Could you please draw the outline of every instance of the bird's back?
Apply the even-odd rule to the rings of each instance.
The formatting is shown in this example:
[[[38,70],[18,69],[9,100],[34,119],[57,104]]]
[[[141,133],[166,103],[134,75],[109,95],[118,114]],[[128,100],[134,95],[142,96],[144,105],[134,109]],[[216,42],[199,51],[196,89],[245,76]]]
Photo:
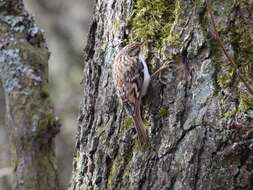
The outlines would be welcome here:
[[[127,53],[126,52],[124,48],[120,51],[119,51],[114,60],[112,70],[113,78],[116,88],[118,96],[120,97],[124,105],[124,102],[128,102],[131,104],[135,104],[136,102],[139,98],[141,94],[141,91],[143,83],[144,76],[143,73],[143,65],[140,60],[138,55],[134,56],[131,56]]]

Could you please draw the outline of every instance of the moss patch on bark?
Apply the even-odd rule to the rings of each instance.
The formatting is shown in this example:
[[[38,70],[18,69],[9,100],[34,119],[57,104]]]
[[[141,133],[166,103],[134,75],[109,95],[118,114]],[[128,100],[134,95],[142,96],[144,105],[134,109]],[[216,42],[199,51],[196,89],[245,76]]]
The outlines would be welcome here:
[[[169,1],[163,0],[156,0],[152,1],[146,0],[136,0],[134,11],[134,15],[132,20],[133,32],[133,39],[141,41],[154,41],[156,46],[161,46],[164,42],[177,43],[178,36],[175,34],[173,34],[173,29],[175,21],[177,20],[180,14],[181,10],[180,5],[180,1],[168,0]]]

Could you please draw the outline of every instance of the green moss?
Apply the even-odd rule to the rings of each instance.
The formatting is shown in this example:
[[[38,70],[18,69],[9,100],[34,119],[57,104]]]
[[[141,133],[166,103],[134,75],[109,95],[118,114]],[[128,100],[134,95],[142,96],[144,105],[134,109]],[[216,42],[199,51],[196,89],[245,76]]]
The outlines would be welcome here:
[[[217,25],[220,35],[225,47],[232,58],[233,58],[243,77],[252,87],[253,85],[253,79],[251,71],[252,67],[251,63],[253,59],[253,43],[252,38],[253,30],[249,28],[249,22],[245,22],[242,15],[238,17],[234,17],[235,21],[231,23],[228,28],[222,21]],[[216,74],[218,90],[226,88],[231,87],[231,90],[234,90],[234,94],[239,90],[238,97],[240,104],[236,111],[240,112],[247,111],[252,106],[252,102],[251,98],[246,95],[241,93],[240,89],[236,89],[240,80],[236,72],[234,67],[228,61],[221,48],[215,40],[211,40],[211,46],[212,60],[215,64],[217,68],[217,72]],[[238,3],[239,7],[244,10],[242,14],[247,14],[252,12],[252,6],[253,4],[243,0]],[[227,5],[225,11],[219,12],[218,13],[221,18],[225,18],[230,16],[232,11],[234,11],[232,5]],[[224,115],[228,117],[234,114],[235,110],[229,112]],[[253,20],[252,14],[249,15],[249,20]],[[228,50],[232,50],[233,54]],[[228,1],[225,3],[229,3]]]
[[[133,126],[134,124],[132,117],[127,116],[123,122],[123,124],[124,128],[128,128]]]
[[[54,126],[56,121],[55,118],[54,114],[51,112],[50,111],[47,115],[48,121],[48,125],[50,126]]]
[[[113,27],[114,31],[115,31],[119,30],[120,26],[120,21],[117,17],[113,23]]]
[[[6,34],[9,29],[8,25],[2,22],[0,22],[0,33],[2,37],[2,34]]]
[[[82,186],[75,188],[78,190],[85,190],[87,189],[83,186],[85,185],[80,185]],[[89,187],[88,188],[89,190]]]
[[[114,176],[118,173],[118,169],[117,164],[114,164],[111,170],[111,175]],[[117,160],[113,161],[116,162],[116,161]]]
[[[162,29],[162,42],[165,43],[169,43],[171,45],[177,46],[181,43],[179,41],[179,37],[178,33],[174,33],[173,31],[176,23],[178,22],[179,18],[180,15],[182,11],[181,8],[180,1],[178,0],[176,1],[174,1],[174,10],[170,18],[170,22],[165,24],[163,28]]]
[[[230,32],[231,39],[231,43],[233,47],[235,53],[234,54],[234,58],[236,62],[236,63],[240,69],[241,73],[246,81],[253,87],[252,65],[253,55],[253,42],[252,37],[253,33],[253,29],[248,27],[248,26],[241,17],[238,17],[238,22],[235,22],[234,27]],[[238,110],[240,112],[244,112],[250,109],[253,109],[253,97],[246,94],[240,91],[239,96],[239,100],[240,102]],[[243,8],[244,6],[245,11],[251,13],[253,11],[252,10],[253,2],[246,1],[242,0],[239,7]],[[253,15],[251,14],[250,14],[249,19],[253,20]]]
[[[94,188],[92,184],[92,180],[90,179],[87,187],[86,190],[93,190]]]
[[[44,85],[41,90],[40,92],[40,96],[44,99],[45,99],[49,97],[49,92],[48,85]]]
[[[245,94],[244,93],[240,93],[240,102],[238,110],[240,112],[245,112],[249,110],[249,109],[253,109],[253,97]]]
[[[133,154],[133,148],[134,144],[132,144],[132,145],[128,147],[125,150],[123,155],[120,155],[118,151],[117,154],[115,158],[112,162],[112,165],[110,169],[110,172],[107,179],[107,188],[110,189],[118,189],[117,181],[123,179],[123,181],[128,182],[128,180],[127,180],[129,177],[128,173],[130,169],[130,166],[128,166],[129,163],[132,158]],[[132,141],[131,143],[133,143]]]
[[[112,176],[110,174],[107,181],[107,187],[110,189],[112,186]]]
[[[146,128],[150,128],[151,126],[151,124],[147,117],[146,116],[143,120],[144,127]]]
[[[41,129],[46,129],[46,128],[55,126],[56,123],[54,115],[52,112],[50,112],[48,113],[39,120],[39,125],[37,126]]]
[[[129,175],[128,171],[124,171],[124,173],[122,177],[123,181],[123,182],[128,183],[129,181]]]
[[[80,161],[80,151],[77,151],[75,158],[75,160],[76,162]]]
[[[168,108],[165,107],[161,107],[159,111],[161,117],[167,117],[169,114]]]
[[[177,42],[177,35],[172,34],[175,20],[179,19],[180,11],[180,2],[177,0],[155,0],[151,1],[147,0],[136,0],[134,11],[134,16],[132,21],[134,36],[133,35],[134,40],[147,41],[151,40],[155,42],[155,45],[159,47],[162,43],[166,42],[175,43]]]
[[[224,113],[225,118],[227,118],[235,116],[235,115],[237,112],[237,111],[235,108],[234,110],[226,112],[227,113]]]
[[[110,173],[107,180],[107,186],[110,190],[112,187],[114,182],[113,181],[119,172],[120,166],[121,165],[119,156],[118,154],[114,160],[113,159],[113,164],[111,169],[110,172]]]
[[[253,53],[253,42],[252,37],[253,33],[253,29],[249,29],[247,25],[239,18],[238,17],[239,22],[236,22],[236,24],[232,30],[230,32],[231,39],[231,43],[235,53],[234,54],[234,58],[236,63],[240,69],[241,72],[243,76],[247,81],[253,85],[252,67]],[[253,19],[252,15],[251,17],[251,21]],[[242,1],[242,7],[244,3]],[[252,12],[252,11],[253,10],[249,11]],[[246,7],[248,6],[247,4]]]
[[[217,78],[218,83],[221,88],[225,88],[229,86],[231,83],[233,79],[234,75],[234,69],[231,67],[229,67],[226,72],[222,72]]]

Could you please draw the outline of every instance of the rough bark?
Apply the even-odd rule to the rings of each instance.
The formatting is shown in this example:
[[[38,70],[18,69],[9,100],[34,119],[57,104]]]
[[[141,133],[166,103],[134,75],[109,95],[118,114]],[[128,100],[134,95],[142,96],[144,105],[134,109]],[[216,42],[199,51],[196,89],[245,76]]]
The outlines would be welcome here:
[[[6,121],[12,145],[12,166],[15,174],[14,185],[14,189],[23,190],[35,190],[58,189],[58,182],[55,162],[54,143],[54,138],[59,130],[59,124],[55,118],[51,102],[50,102],[47,88],[48,78],[48,63],[49,53],[44,40],[42,31],[36,26],[33,20],[24,9],[23,0],[9,0],[0,2],[0,79],[3,85],[6,103]]]
[[[252,98],[239,90],[240,83],[236,74],[228,64],[218,45],[212,37],[205,1],[186,1],[182,0],[170,1],[156,0],[156,5],[166,6],[162,15],[153,23],[152,17],[146,24],[141,20],[151,12],[155,12],[154,17],[159,16],[159,9],[155,10],[144,0],[98,0],[96,6],[85,53],[84,75],[83,84],[84,92],[81,106],[71,185],[70,190],[89,189],[166,189],[195,190],[234,189],[249,190],[253,188],[253,155]],[[119,102],[113,85],[111,73],[111,65],[115,54],[121,46],[132,40],[151,40],[147,61],[152,72],[156,65],[170,64],[171,68],[163,77],[166,82],[163,86],[158,80],[153,81],[148,95],[143,101],[145,116],[150,138],[150,147],[140,148],[137,143],[135,132],[129,119]],[[217,26],[229,54],[233,56],[246,78],[250,81],[252,77],[252,66],[253,58],[252,54],[253,46],[252,19],[253,1],[226,1],[212,1]],[[170,24],[169,32],[160,28],[166,26]]]

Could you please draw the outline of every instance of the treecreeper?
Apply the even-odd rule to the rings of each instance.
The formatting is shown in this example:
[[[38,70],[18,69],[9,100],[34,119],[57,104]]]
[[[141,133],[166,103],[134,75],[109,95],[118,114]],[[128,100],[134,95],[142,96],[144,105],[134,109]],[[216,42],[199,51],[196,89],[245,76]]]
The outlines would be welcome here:
[[[146,95],[151,79],[156,75],[166,68],[166,66],[164,66],[159,69],[151,76],[150,75],[147,64],[145,60],[141,50],[143,46],[143,43],[136,42],[127,45],[118,52],[115,57],[113,62],[112,69],[112,74],[117,94],[120,100],[120,101],[127,113],[129,115],[133,118],[135,127],[140,145],[144,145],[148,143],[149,139],[148,130],[144,126],[141,114],[141,103],[142,97]]]

